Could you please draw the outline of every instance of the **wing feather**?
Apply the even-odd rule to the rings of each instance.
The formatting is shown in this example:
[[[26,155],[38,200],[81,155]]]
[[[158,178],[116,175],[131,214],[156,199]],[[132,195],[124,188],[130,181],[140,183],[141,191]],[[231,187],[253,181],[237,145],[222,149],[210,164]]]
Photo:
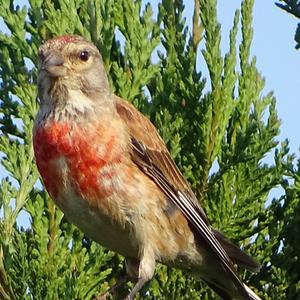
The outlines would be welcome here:
[[[223,247],[215,236],[213,231],[209,224],[206,216],[199,204],[189,185],[180,172],[175,163],[172,159],[164,143],[152,123],[130,104],[121,99],[116,97],[116,108],[118,113],[127,126],[131,135],[132,147],[132,159],[146,175],[150,177],[171,201],[177,206],[200,237],[205,241],[209,248],[221,262],[226,272],[231,278],[240,293],[246,299],[250,299],[248,294],[243,285],[238,275],[232,262]]]

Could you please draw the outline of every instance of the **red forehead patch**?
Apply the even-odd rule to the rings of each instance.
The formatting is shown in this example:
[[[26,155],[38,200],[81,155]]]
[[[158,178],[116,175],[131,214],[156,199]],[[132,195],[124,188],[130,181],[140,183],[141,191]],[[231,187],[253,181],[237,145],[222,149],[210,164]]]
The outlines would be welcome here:
[[[61,35],[63,36],[59,36],[55,38],[53,39],[55,40],[63,43],[67,43],[74,42],[76,40],[78,40],[78,36],[72,35]]]

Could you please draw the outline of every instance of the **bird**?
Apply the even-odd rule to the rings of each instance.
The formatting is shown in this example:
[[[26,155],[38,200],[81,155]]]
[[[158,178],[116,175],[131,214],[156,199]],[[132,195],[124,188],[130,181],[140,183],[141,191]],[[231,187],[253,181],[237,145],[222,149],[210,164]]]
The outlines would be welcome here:
[[[37,84],[39,108],[33,127],[33,146],[36,164],[45,187],[51,197],[69,221],[77,226],[87,236],[104,247],[125,257],[126,276],[115,287],[130,281],[135,284],[125,299],[134,299],[143,286],[153,278],[157,263],[184,270],[203,281],[223,299],[254,300],[261,299],[241,279],[237,272],[236,265],[254,272],[258,272],[259,264],[220,232],[212,227],[204,211],[189,184],[176,165],[169,152],[166,145],[152,122],[127,101],[119,97],[112,92],[101,54],[95,45],[82,36],[74,35],[60,35],[45,41],[38,50],[38,73]],[[97,299],[105,299],[113,287]]]

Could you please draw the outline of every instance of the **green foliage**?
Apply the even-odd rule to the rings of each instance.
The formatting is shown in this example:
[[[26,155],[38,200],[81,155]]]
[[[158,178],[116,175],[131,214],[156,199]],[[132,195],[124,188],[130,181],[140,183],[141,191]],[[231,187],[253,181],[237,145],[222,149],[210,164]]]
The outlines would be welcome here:
[[[111,0],[77,1],[29,1],[29,7],[15,8],[13,1],[5,0],[2,4],[0,15],[9,30],[9,34],[0,33],[0,83],[1,163],[7,174],[0,184],[0,299],[90,299],[110,287],[122,272],[122,259],[89,240],[66,220],[41,187],[33,160],[31,141],[32,123],[37,110],[36,99],[36,63],[37,49],[43,40],[61,34],[73,33],[82,35],[93,41],[100,48],[114,92],[132,102],[155,123],[178,165],[192,186],[213,224],[258,259],[262,266],[260,274],[241,273],[245,281],[266,299],[296,299],[299,295],[299,268],[297,259],[299,251],[299,234],[289,235],[300,222],[294,215],[299,209],[300,167],[293,168],[294,157],[290,155],[287,142],[278,145],[276,139],[280,125],[276,110],[276,101],[272,93],[263,96],[264,80],[255,65],[255,58],[249,57],[253,31],[251,26],[253,0],[242,0],[241,11],[236,11],[232,26],[228,53],[223,56],[220,49],[221,27],[217,19],[216,0],[196,0],[192,28],[188,27],[183,16],[184,5],[182,1],[162,0],[155,17],[151,4],[144,6],[141,1]],[[197,299],[214,299],[215,295],[199,282],[180,271],[159,266],[155,278],[150,285],[150,293],[146,287],[139,296],[151,299]],[[18,216],[25,211],[30,217],[30,228],[24,229],[17,225]],[[208,72],[208,78],[204,78],[197,65],[197,57],[203,56]],[[284,188],[281,197],[268,203],[270,193],[278,186]],[[239,29],[242,34],[241,40],[236,39]]]
[[[293,15],[297,18],[300,19],[300,2],[297,0],[279,0],[280,2],[275,3],[276,5],[285,11]],[[295,48],[298,49],[300,48],[300,23],[298,23],[294,38],[296,42],[296,44]]]
[[[300,160],[295,167],[290,159],[286,164],[287,176],[289,176],[289,180],[285,180],[283,184],[286,194],[272,203],[271,208],[273,215],[268,226],[269,237],[268,235],[269,242],[266,251],[270,257],[271,264],[266,265],[261,276],[265,279],[259,284],[266,287],[267,283],[266,294],[272,299],[276,298],[281,299],[299,299],[300,295],[299,253],[300,249],[299,228],[300,221],[299,217],[300,209]],[[286,153],[288,151],[287,144],[283,144]],[[277,159],[281,160],[282,156],[277,152]]]

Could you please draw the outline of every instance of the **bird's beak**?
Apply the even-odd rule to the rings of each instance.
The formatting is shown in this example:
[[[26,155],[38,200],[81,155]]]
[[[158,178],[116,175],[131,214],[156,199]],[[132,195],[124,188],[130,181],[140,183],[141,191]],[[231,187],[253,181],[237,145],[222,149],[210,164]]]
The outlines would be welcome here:
[[[64,60],[60,53],[50,53],[42,60],[41,65],[41,70],[43,70],[47,72],[50,76],[54,77],[58,77],[63,76],[66,72],[66,67],[64,64]]]

